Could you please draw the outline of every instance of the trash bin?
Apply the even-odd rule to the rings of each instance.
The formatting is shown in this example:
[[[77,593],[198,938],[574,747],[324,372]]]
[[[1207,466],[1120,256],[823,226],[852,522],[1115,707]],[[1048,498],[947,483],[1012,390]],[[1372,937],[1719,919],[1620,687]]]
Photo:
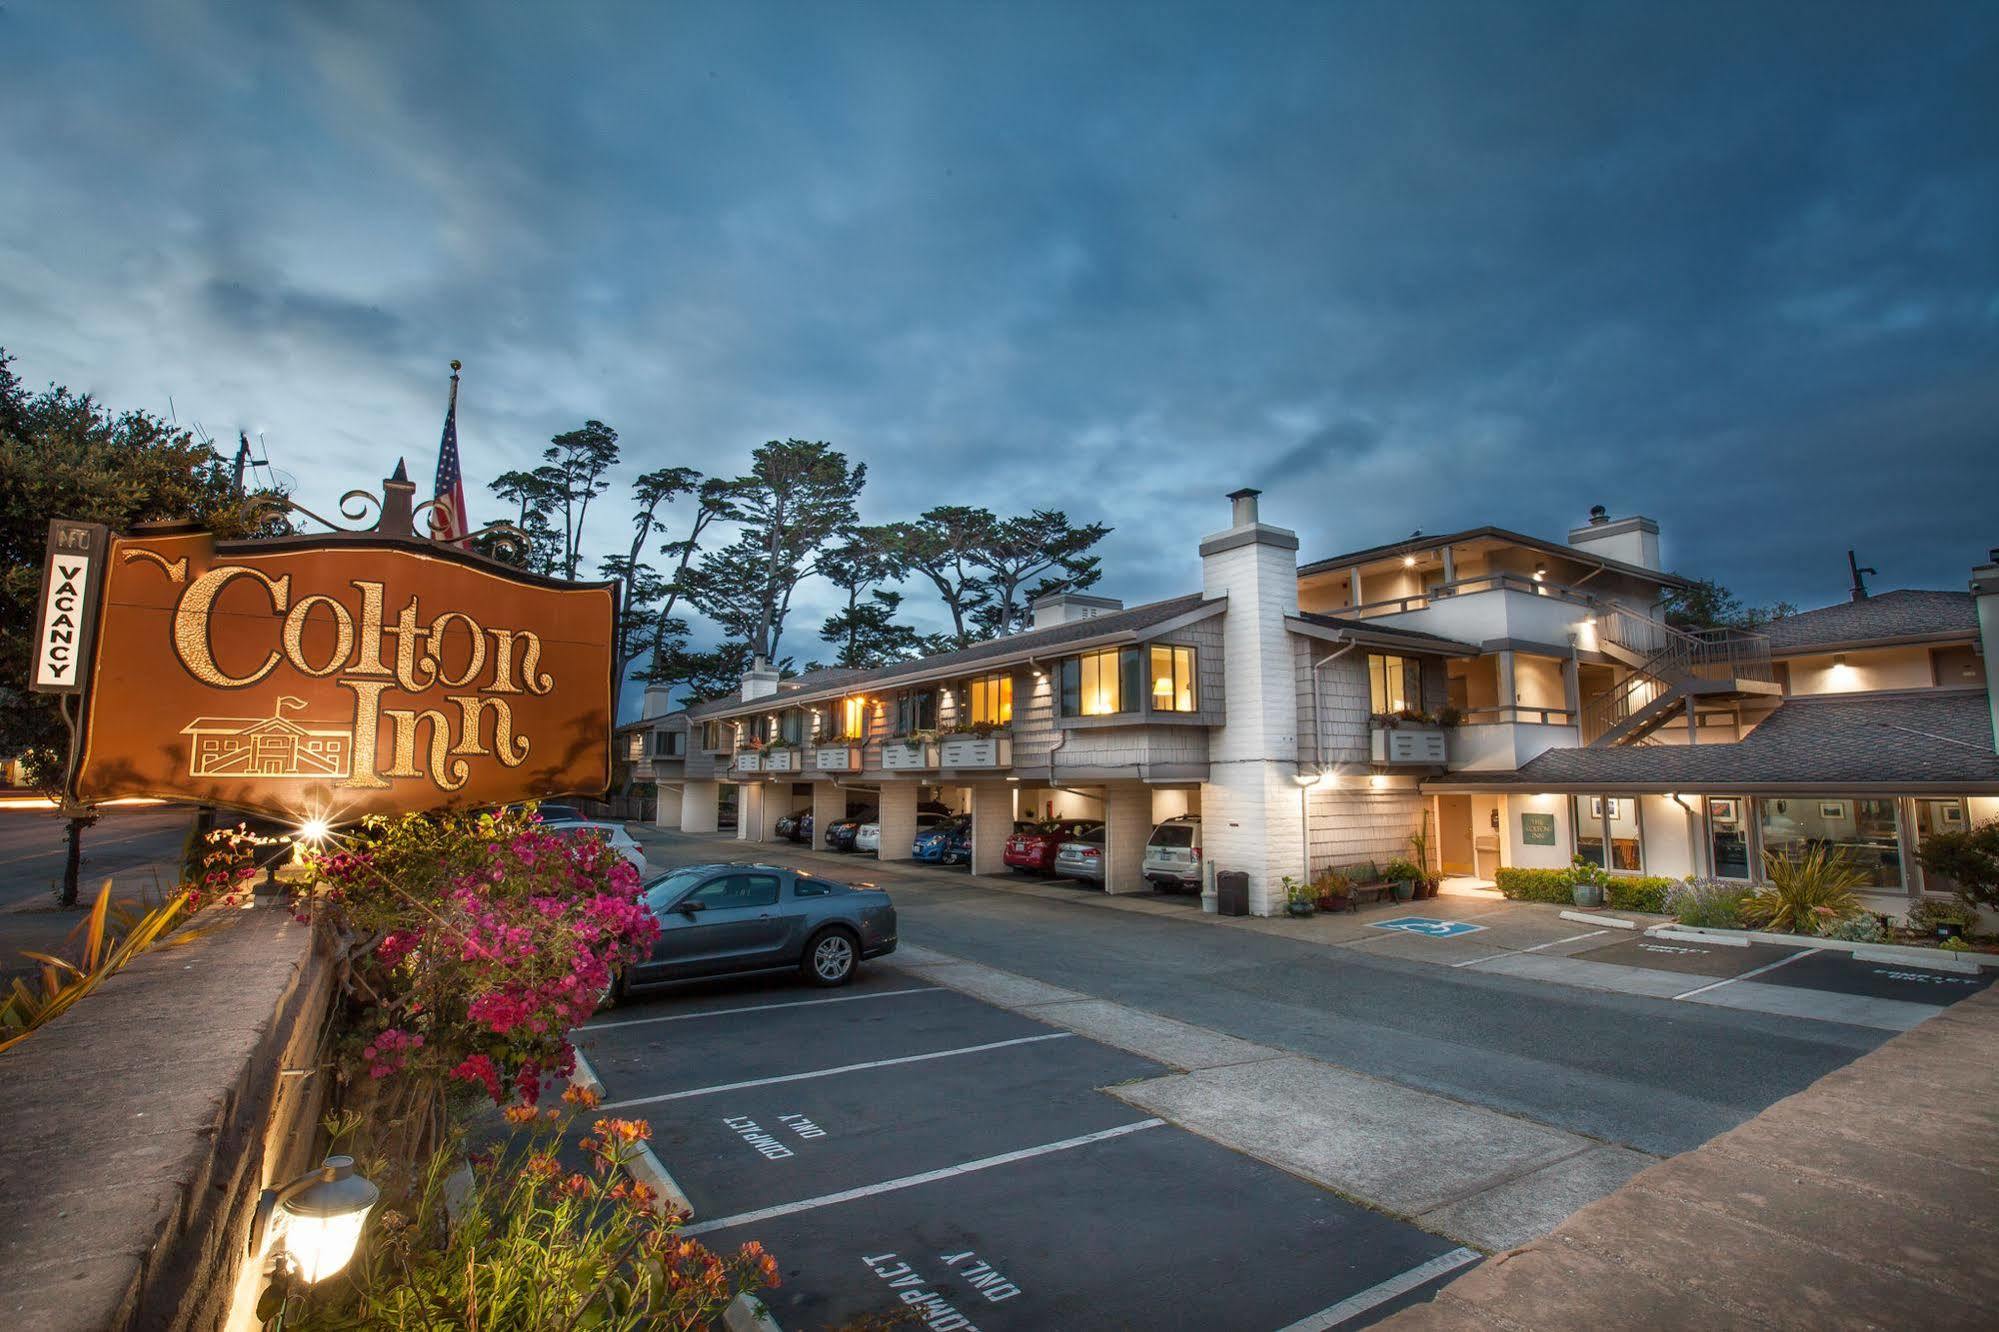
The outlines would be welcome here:
[[[1216,874],[1218,914],[1226,916],[1246,916],[1249,912],[1248,889],[1248,875],[1243,871],[1221,871]]]

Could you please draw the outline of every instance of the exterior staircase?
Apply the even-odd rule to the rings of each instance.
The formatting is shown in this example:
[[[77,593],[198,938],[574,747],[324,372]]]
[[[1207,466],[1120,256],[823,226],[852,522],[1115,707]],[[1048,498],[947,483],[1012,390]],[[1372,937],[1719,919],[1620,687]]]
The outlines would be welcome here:
[[[1622,606],[1599,605],[1596,614],[1597,646],[1602,653],[1629,668],[1629,674],[1610,689],[1585,701],[1579,721],[1584,745],[1598,748],[1641,743],[1674,718],[1691,715],[1698,701],[1780,694],[1766,636],[1736,629],[1684,630]]]

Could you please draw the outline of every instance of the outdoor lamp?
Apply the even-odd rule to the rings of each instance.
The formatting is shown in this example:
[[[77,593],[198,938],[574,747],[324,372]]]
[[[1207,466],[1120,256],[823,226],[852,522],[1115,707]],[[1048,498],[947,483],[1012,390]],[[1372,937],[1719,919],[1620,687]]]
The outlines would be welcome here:
[[[305,841],[316,845],[324,841],[329,831],[329,826],[325,818],[309,817],[300,822],[297,830],[300,837]]]
[[[328,1156],[321,1166],[293,1180],[280,1189],[267,1189],[261,1194],[251,1232],[251,1252],[261,1249],[275,1213],[281,1219],[273,1234],[283,1253],[281,1270],[310,1284],[340,1272],[352,1258],[369,1212],[379,1197],[379,1188],[355,1172],[353,1158],[343,1155]]]

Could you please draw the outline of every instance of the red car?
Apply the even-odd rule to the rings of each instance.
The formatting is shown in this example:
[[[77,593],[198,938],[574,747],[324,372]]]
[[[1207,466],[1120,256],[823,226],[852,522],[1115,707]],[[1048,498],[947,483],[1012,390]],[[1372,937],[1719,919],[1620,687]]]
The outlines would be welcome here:
[[[1103,820],[1070,819],[1038,824],[1030,830],[1018,832],[1008,838],[1003,851],[1004,864],[1015,870],[1028,870],[1052,875],[1057,850],[1062,842],[1080,838],[1104,828]]]

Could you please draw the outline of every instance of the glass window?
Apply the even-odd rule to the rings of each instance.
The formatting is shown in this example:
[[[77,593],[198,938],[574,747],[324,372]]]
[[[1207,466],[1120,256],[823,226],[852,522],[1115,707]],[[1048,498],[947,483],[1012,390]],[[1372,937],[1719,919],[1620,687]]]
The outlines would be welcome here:
[[[1195,648],[1182,646],[1153,645],[1150,650],[1150,662],[1152,677],[1151,703],[1154,711],[1167,712],[1192,712],[1197,709],[1195,675]]]
[[[700,879],[705,871],[698,869],[686,869],[670,873],[649,883],[644,891],[644,902],[656,914],[669,908],[689,886]]]
[[[1575,834],[1575,856],[1614,872],[1641,873],[1643,869],[1642,840],[1637,799],[1625,796],[1571,796],[1571,816]]]
[[[1108,716],[1137,710],[1142,693],[1141,680],[1143,665],[1138,648],[1105,650],[1067,659],[1062,662],[1062,711],[1064,716]]]
[[[1396,656],[1371,654],[1368,658],[1370,684],[1371,712],[1377,715],[1390,715],[1406,710],[1420,710],[1420,679],[1418,663],[1413,659]]]
[[[906,691],[898,695],[896,702],[896,733],[906,735],[935,729],[937,697],[933,690],[924,689]]]
[[[972,680],[966,688],[968,711],[965,720],[975,724],[1008,725],[1012,719],[1012,675],[993,675]]]
[[[1958,798],[1934,799],[1920,798],[1915,801],[1917,841],[1918,848],[1935,834],[1966,831],[1970,825],[1965,801]],[[1959,886],[1955,880],[1925,869],[1923,887],[1932,892],[1959,892]]]
[[[822,880],[803,874],[795,876],[793,895],[799,898],[831,896],[836,886],[830,881]]]
[[[791,709],[780,715],[780,737],[793,744],[802,743],[805,734],[806,720],[804,712],[797,709]]]
[[[1843,856],[1866,876],[1865,882],[1876,887],[1900,888],[1903,884],[1899,826],[1893,800],[1810,796],[1760,798],[1758,805],[1759,830],[1765,855],[1798,857],[1818,847]]]
[[[1745,814],[1746,800],[1736,797],[1710,797],[1707,801],[1707,817],[1712,873],[1717,879],[1751,880],[1749,847]]]
[[[864,738],[867,730],[867,701],[865,697],[853,697],[841,701],[841,738],[856,739]]]
[[[1575,831],[1574,856],[1600,867],[1606,866],[1600,798],[1572,796],[1570,800],[1572,826]],[[1596,813],[1592,815],[1590,801],[1595,798],[1599,803]]]
[[[698,904],[709,911],[774,905],[778,901],[779,881],[778,876],[767,874],[738,873],[725,875],[705,883],[683,900],[687,904]]]

